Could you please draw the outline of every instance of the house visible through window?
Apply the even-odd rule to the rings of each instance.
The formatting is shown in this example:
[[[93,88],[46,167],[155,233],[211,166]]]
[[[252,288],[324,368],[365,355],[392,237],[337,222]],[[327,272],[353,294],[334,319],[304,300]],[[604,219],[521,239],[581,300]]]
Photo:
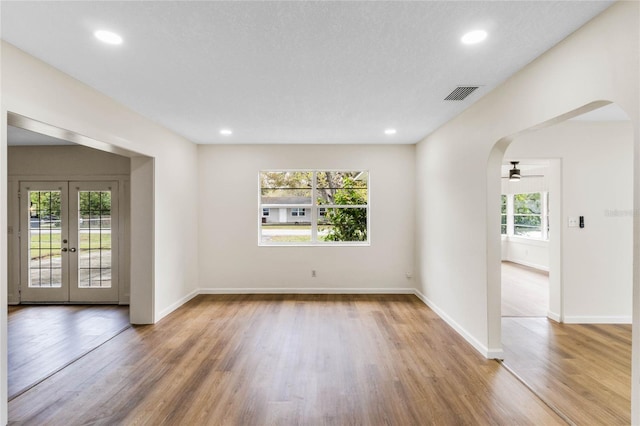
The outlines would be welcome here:
[[[367,245],[369,240],[368,172],[360,170],[352,171],[321,171],[317,170],[299,171],[263,171],[259,173],[260,189],[260,210],[263,216],[259,222],[259,245]]]

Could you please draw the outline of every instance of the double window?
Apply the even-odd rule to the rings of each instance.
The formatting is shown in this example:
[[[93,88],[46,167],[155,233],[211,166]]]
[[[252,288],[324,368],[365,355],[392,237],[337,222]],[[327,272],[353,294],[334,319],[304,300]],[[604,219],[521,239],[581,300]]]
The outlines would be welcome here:
[[[369,241],[369,179],[367,171],[321,170],[292,170],[288,171],[261,171],[259,177],[260,187],[259,212],[270,211],[269,217],[265,217],[263,212],[259,225],[259,245],[367,245]]]
[[[502,195],[501,218],[501,233],[504,235],[547,240],[549,228],[548,225],[548,193],[544,192],[528,193]]]
[[[296,217],[301,216],[299,217],[306,216],[306,209],[304,208],[292,208],[291,211],[291,216]]]

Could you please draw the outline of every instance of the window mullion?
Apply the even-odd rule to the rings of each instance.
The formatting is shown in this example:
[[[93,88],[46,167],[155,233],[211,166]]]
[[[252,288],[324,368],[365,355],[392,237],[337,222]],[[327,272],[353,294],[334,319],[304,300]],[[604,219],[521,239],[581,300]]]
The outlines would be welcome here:
[[[514,194],[507,194],[507,236],[512,237],[514,234]]]
[[[318,241],[317,237],[318,233],[317,224],[318,220],[317,197],[317,171],[312,171],[312,179],[311,202],[311,239],[312,243],[316,243]]]
[[[548,240],[548,192],[542,192],[541,195],[542,208],[541,209],[541,234],[543,240]]]

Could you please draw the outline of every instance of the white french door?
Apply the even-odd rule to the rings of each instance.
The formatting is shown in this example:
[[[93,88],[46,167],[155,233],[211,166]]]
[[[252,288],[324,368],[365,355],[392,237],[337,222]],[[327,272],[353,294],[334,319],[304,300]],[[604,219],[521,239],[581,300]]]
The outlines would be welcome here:
[[[21,302],[77,303],[118,303],[117,239],[118,235],[118,199],[117,182],[79,182],[73,181],[41,182],[25,181],[20,184]]]

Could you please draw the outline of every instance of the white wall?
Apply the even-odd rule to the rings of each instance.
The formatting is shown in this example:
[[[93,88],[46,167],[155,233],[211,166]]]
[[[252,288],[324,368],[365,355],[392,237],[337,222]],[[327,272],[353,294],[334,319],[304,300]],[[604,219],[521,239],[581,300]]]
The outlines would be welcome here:
[[[403,291],[413,288],[413,280],[406,279],[406,272],[413,273],[415,196],[414,145],[395,146],[365,145],[344,146],[326,145],[245,145],[241,146],[199,146],[200,202],[199,243],[200,287],[208,292],[241,291],[267,292],[272,291],[307,292],[352,291],[364,292]],[[289,247],[258,246],[258,172],[271,169],[329,169],[370,170],[370,247]],[[311,278],[311,270],[317,270],[317,278]]]
[[[507,261],[523,265],[545,271],[549,271],[549,243],[545,240],[539,240],[514,236],[502,236],[501,252],[503,261]]]
[[[8,266],[8,235],[3,230],[7,229],[8,222],[7,217],[8,208],[7,201],[7,156],[6,151],[7,147],[6,143],[7,137],[7,115],[4,111],[4,108],[0,108],[0,117],[0,306],[5,307],[8,302],[7,297],[8,293],[7,284],[8,275],[6,271]],[[8,368],[7,345],[8,340],[7,331],[7,309],[0,309],[0,424],[4,425],[8,423],[8,406],[7,402],[8,394]],[[0,77],[0,85],[3,83]]]
[[[618,2],[587,24],[419,143],[417,147],[417,257],[416,266],[420,274],[419,289],[427,302],[479,350],[489,356],[501,357],[500,291],[500,167],[506,147],[515,136],[535,127],[549,125],[565,114],[578,114],[602,105],[607,101],[615,102],[632,117],[634,133],[634,181],[640,180],[640,142],[638,136],[640,122],[639,51],[639,4],[635,2]],[[633,390],[634,423],[640,423],[639,371],[640,357],[638,350],[640,322],[640,260],[640,218],[636,215],[634,233],[636,251],[634,257],[634,319]],[[640,184],[634,187],[635,208],[640,208]]]
[[[564,322],[630,323],[632,314],[633,212],[633,128],[631,122],[597,122],[569,121],[516,138],[504,154],[509,158],[539,158],[552,157],[562,159],[562,222],[555,225],[552,232],[561,233],[562,243],[562,285],[563,291],[562,314]],[[585,216],[585,228],[567,227],[567,216],[581,216]]]
[[[132,159],[132,247],[141,242],[149,242],[149,250],[142,254],[132,249],[132,263],[145,262],[153,269],[144,277],[132,266],[132,320],[140,322],[156,321],[183,302],[197,288],[197,208],[183,208],[198,205],[197,150],[195,145],[121,105],[83,84],[2,41],[1,49],[2,97],[0,138],[0,227],[7,230],[7,114],[11,112],[92,138],[105,150],[121,149],[133,157],[137,154],[152,158],[136,157]],[[0,424],[7,423],[7,379],[6,310],[1,310],[0,318]],[[5,306],[7,291],[7,235],[2,231],[0,238],[0,303]],[[135,194],[138,187],[150,189],[146,193],[150,214],[140,217]],[[144,287],[145,296],[141,302],[148,304],[143,316],[133,318],[135,290]],[[151,179],[141,186],[138,170]]]
[[[8,148],[8,222],[9,232],[8,303],[19,303],[18,291],[20,278],[19,243],[17,232],[19,225],[18,191],[20,180],[106,180],[118,182],[119,205],[119,245],[118,249],[119,261],[119,300],[121,304],[129,304],[129,248],[130,242],[128,233],[129,225],[129,194],[130,162],[129,158],[81,146],[16,146]]]

